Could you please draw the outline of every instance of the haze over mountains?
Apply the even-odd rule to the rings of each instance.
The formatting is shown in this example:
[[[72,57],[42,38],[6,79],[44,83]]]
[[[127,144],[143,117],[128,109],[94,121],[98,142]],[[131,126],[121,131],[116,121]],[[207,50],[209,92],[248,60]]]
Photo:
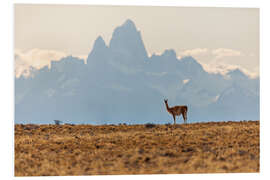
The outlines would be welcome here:
[[[41,124],[52,123],[56,119],[69,123],[107,124],[118,123],[128,123],[132,124],[145,123],[173,123],[172,117],[167,113],[163,99],[168,98],[169,106],[185,104],[189,106],[188,122],[216,121],[259,120],[259,78],[251,79],[238,69],[233,70],[225,75],[208,73],[203,68],[194,58],[189,56],[178,59],[174,50],[170,49],[166,50],[160,55],[154,55],[148,57],[141,35],[131,20],[127,20],[124,24],[114,30],[110,43],[107,46],[101,36],[97,38],[85,64],[83,59],[70,56],[64,58],[59,61],[52,61],[51,68],[33,69],[31,77],[23,77],[15,78],[15,123],[37,123]],[[177,119],[177,123],[183,123],[182,116],[181,120]]]

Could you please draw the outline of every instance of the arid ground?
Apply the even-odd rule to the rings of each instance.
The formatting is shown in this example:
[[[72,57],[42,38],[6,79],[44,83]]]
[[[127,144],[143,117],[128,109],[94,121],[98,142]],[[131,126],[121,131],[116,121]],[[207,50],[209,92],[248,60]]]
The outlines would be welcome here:
[[[236,172],[259,172],[260,166],[260,160],[259,121],[245,121],[241,122],[216,122],[173,125],[155,125],[151,124],[141,125],[104,125],[100,126],[88,125],[15,125],[15,176],[39,176],[62,175],[101,175],[124,174],[146,174],[211,173]]]

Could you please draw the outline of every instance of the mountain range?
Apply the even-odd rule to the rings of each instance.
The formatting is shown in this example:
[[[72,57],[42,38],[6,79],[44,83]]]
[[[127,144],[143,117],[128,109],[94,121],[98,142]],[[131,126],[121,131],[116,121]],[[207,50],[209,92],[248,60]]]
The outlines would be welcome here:
[[[41,69],[32,69],[29,77],[15,77],[15,123],[31,123],[44,124],[53,123],[53,120],[57,119],[67,123],[82,124],[109,124],[126,123],[130,124],[151,123],[172,123],[172,117],[167,113],[163,99],[168,99],[169,106],[180,105],[189,105],[188,122],[224,121],[259,120],[259,96],[260,82],[259,78],[253,79],[245,75],[240,69],[231,70],[226,75],[209,73],[203,69],[202,65],[191,56],[177,58],[175,51],[167,48],[161,55],[153,55],[149,57],[144,45],[141,34],[131,20],[127,20],[124,24],[116,28],[108,45],[107,46],[101,35],[97,38],[87,58],[87,63],[82,59],[70,56],[63,58],[59,61],[52,61],[50,68],[46,66]],[[181,120],[177,119],[177,123],[183,123],[182,116]]]

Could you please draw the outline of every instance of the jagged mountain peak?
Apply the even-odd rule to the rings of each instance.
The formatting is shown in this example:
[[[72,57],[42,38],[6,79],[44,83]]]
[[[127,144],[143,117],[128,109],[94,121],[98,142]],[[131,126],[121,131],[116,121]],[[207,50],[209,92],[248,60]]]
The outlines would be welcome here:
[[[232,77],[242,78],[246,78],[247,76],[238,68],[235,69],[230,71],[226,74]]]
[[[184,56],[186,57],[182,57],[179,61],[185,65],[193,66],[197,66],[202,68],[201,64],[197,63],[199,62],[191,56]]]
[[[136,27],[135,24],[131,19],[127,19],[121,27],[124,27],[130,29],[135,29],[136,31]]]
[[[191,56],[185,56],[181,58],[180,61],[184,62],[195,63],[199,63]]]
[[[135,25],[134,22],[129,19],[127,20],[121,25],[115,28],[114,32],[113,32],[111,41],[110,42],[110,46],[111,46],[115,39],[120,38],[123,36],[125,36],[125,38],[128,38],[128,36],[132,36],[131,37],[135,36],[139,36],[140,34]]]
[[[107,47],[104,40],[101,36],[97,36],[99,37],[95,40],[94,44],[93,49],[98,48],[102,48]]]
[[[134,57],[138,59],[143,59],[147,57],[147,53],[143,42],[142,39],[140,31],[137,30],[135,24],[129,19],[122,24],[122,25],[117,27],[114,31],[112,35],[112,37],[110,41],[109,47],[113,52],[125,54],[127,52]]]
[[[220,96],[218,101],[217,102],[217,103],[221,103],[225,101],[234,101],[238,99],[243,99],[256,98],[256,95],[248,89],[242,87],[238,84],[237,83],[233,83],[232,85],[224,90],[223,91]]]
[[[184,71],[188,72],[189,74],[193,74],[195,76],[202,76],[203,74],[207,74],[206,70],[205,72],[201,64],[195,59],[191,56],[187,56],[182,58],[179,61]]]
[[[52,61],[51,64],[51,69],[53,70],[57,69],[57,70],[61,69],[61,71],[64,71],[69,69],[70,70],[75,67],[75,66],[80,67],[84,65],[84,60],[76,57],[74,57],[70,55],[70,56],[63,57],[61,60],[57,61]]]
[[[165,123],[168,115],[164,110],[164,105],[161,100],[165,96],[169,96],[173,104],[187,103],[192,107],[190,113],[190,122],[202,119],[214,120],[218,120],[216,117],[224,119],[235,119],[236,116],[229,116],[224,109],[225,106],[228,111],[239,115],[240,119],[246,114],[246,110],[239,113],[238,106],[238,102],[242,102],[243,108],[258,109],[259,95],[259,84],[254,88],[254,81],[247,78],[245,79],[239,79],[243,73],[239,69],[229,72],[233,75],[231,79],[221,78],[204,71],[200,63],[191,56],[184,57],[180,59],[176,57],[176,52],[172,49],[167,49],[160,55],[154,55],[148,58],[140,33],[133,22],[129,18],[120,26],[115,29],[109,47],[100,35],[93,44],[93,48],[87,59],[87,64],[85,65],[83,60],[75,57],[69,56],[57,61],[52,61],[51,69],[48,67],[36,70],[34,78],[16,78],[15,101],[16,106],[15,123],[50,123],[52,119],[58,119],[69,120],[73,123],[95,123],[100,124],[125,122],[142,123],[154,121],[160,123]],[[249,118],[258,117],[260,111],[247,111],[251,112]],[[206,112],[214,112],[218,115],[213,117],[213,113]],[[215,103],[208,105],[213,102],[213,98],[215,98]]]
[[[167,49],[163,52],[162,56],[167,57],[172,59],[176,59],[176,52],[172,49]]]
[[[96,59],[98,59],[102,57],[102,59],[107,52],[108,47],[106,45],[104,39],[100,36],[98,36],[98,37],[95,41],[92,49],[87,58],[87,63],[88,65],[91,58]]]

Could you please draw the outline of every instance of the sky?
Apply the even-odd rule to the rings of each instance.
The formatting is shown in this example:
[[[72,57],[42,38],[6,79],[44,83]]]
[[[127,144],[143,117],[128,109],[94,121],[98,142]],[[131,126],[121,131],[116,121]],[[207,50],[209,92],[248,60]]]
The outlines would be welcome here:
[[[86,58],[92,48],[94,41],[98,36],[102,36],[108,46],[113,32],[116,27],[122,25],[127,19],[131,19],[141,33],[144,44],[150,57],[153,53],[160,54],[167,49],[174,49],[179,58],[191,55],[202,64],[205,70],[209,72],[214,72],[226,73],[229,69],[239,68],[248,75],[255,77],[259,75],[259,8],[228,8],[172,7],[136,6],[102,6],[80,5],[42,5],[16,4],[14,9],[15,63],[16,76],[19,76],[23,71],[31,66],[36,68],[40,68],[50,64],[50,60],[58,60],[65,56],[70,55]]]

